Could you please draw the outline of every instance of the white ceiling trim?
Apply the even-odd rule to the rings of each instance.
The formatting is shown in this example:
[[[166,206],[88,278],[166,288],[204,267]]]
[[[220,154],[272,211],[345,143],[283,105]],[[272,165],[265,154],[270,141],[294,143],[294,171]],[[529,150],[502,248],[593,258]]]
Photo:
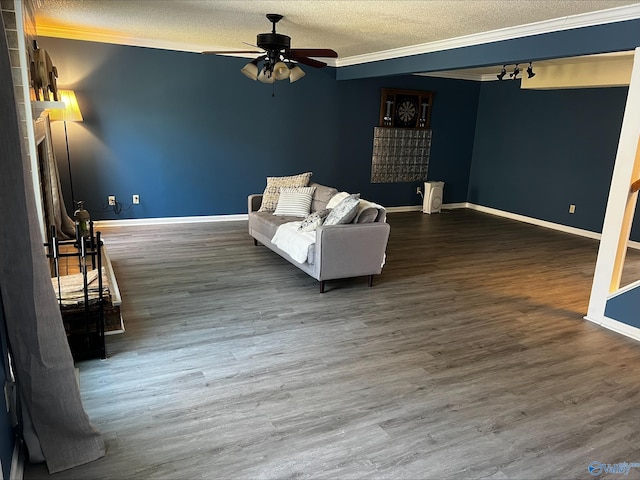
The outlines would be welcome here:
[[[458,48],[571,29],[630,20],[640,18],[640,3],[595,12],[591,12],[506,28],[433,42],[349,57],[325,60],[331,66],[340,67]],[[210,45],[203,45],[153,39],[148,39],[110,33],[102,33],[84,29],[63,27],[53,25],[39,24],[37,28],[37,35],[50,37],[152,48],[200,53],[210,49]],[[254,58],[250,55],[232,55],[248,58]],[[459,78],[478,80],[477,75],[472,78]]]
[[[337,59],[336,66],[341,67],[420,54],[446,50],[542,34],[571,29],[630,20],[640,18],[640,4],[618,7],[605,10],[580,14],[523,25],[463,36],[444,40],[361,55]]]
[[[200,53],[211,48],[197,44],[179,43],[172,41],[154,39],[154,40],[115,34],[111,33],[102,33],[78,28],[64,27],[42,24],[37,24],[37,35],[40,36],[86,41],[152,48]]]
[[[483,82],[488,81],[498,81],[497,74],[501,72],[499,66],[496,70],[496,74],[480,74],[469,72],[464,70],[456,71],[433,72],[425,73],[417,73],[413,75],[421,76],[452,79],[467,80]]]

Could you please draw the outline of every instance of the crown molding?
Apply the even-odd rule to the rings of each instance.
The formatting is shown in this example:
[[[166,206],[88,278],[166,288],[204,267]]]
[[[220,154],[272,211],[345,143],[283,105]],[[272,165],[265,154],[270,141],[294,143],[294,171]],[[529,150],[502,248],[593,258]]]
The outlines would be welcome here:
[[[327,65],[334,67],[340,67],[452,49],[566,30],[640,18],[640,3],[632,5],[619,7],[522,25],[427,43],[336,59],[327,59]],[[206,50],[213,50],[212,46],[135,37],[108,32],[103,32],[43,23],[37,23],[37,34],[41,36],[124,45],[199,53]],[[253,55],[235,54],[230,56],[253,58]],[[475,75],[473,80],[487,81]]]
[[[350,66],[365,63],[452,49],[519,38],[565,30],[618,22],[640,18],[640,4],[630,5],[554,19],[474,34],[433,42],[386,50],[374,53],[342,58],[336,60],[336,67]]]
[[[70,27],[56,25],[52,25],[45,23],[38,23],[37,28],[37,35],[41,36],[113,44],[152,48],[167,50],[182,51],[197,53],[207,50],[212,50],[211,45],[205,46],[197,44],[182,43],[173,41],[141,38],[107,32],[102,32]]]
[[[467,80],[480,82],[493,81],[498,81],[497,74],[476,74],[461,70],[462,71],[445,71],[439,72],[417,73],[412,75],[450,79]]]

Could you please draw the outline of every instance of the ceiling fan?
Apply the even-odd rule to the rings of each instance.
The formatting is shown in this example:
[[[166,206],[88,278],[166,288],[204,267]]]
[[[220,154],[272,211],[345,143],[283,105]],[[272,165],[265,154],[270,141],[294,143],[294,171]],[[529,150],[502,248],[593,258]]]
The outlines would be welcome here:
[[[334,50],[328,49],[290,48],[291,38],[286,35],[276,33],[276,24],[284,17],[279,14],[266,14],[267,19],[272,23],[272,32],[257,34],[257,47],[264,51],[204,51],[203,54],[228,54],[257,53],[261,55],[241,69],[242,73],[253,80],[258,80],[264,83],[273,83],[277,80],[289,79],[292,84],[306,74],[298,65],[299,63],[316,68],[325,67],[326,63],[311,57],[330,58],[337,58],[338,54]],[[263,66],[258,67],[261,61]]]

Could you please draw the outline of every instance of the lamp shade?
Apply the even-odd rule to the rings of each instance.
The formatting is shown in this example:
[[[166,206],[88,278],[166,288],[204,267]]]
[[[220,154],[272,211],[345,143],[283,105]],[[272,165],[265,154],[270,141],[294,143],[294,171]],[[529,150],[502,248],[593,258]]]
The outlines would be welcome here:
[[[59,100],[65,104],[65,109],[51,109],[49,115],[51,121],[59,120],[64,121],[82,122],[83,118],[75,94],[73,90],[59,90],[58,92]]]
[[[283,62],[281,61],[275,64],[273,70],[273,76],[274,76],[276,80],[283,80],[289,77],[290,73],[289,67]]]
[[[276,79],[275,78],[272,71],[268,70],[266,66],[260,72],[257,79],[261,82],[264,83],[271,84],[269,83],[274,83]]]
[[[253,61],[245,65],[241,70],[242,73],[249,78],[255,81],[258,77],[258,70],[257,61]]]
[[[300,67],[296,65],[296,66],[290,69],[290,76],[289,74],[290,83],[292,83],[298,80],[303,77],[305,73]]]

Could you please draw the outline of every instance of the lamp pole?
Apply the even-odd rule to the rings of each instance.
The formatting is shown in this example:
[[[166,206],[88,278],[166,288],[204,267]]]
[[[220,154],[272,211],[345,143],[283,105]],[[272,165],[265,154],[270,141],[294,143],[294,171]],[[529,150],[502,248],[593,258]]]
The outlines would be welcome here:
[[[64,124],[64,128],[69,178],[70,188],[72,203],[72,211],[75,211],[76,205],[75,194],[73,186],[72,169],[71,165],[67,122],[82,122],[83,118],[74,91],[72,90],[59,90],[58,93],[59,97],[64,104],[64,108],[56,109],[52,109],[49,115],[51,121],[61,120]]]
[[[68,140],[67,125],[66,119],[64,122],[64,126],[66,146],[67,159],[69,176],[70,187],[72,202],[72,211],[74,211],[76,207],[76,203],[75,201],[73,184],[72,173],[72,169],[70,159],[69,144]]]

